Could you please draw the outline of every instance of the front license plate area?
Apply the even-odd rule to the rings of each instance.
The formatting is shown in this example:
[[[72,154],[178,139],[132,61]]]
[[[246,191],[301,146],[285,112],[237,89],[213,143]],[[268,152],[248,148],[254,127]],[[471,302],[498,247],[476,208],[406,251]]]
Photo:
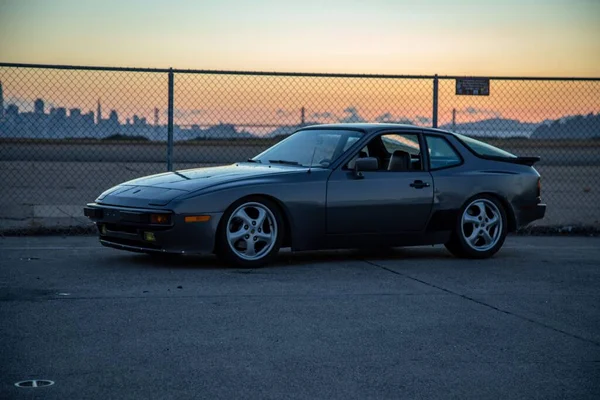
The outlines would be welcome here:
[[[87,217],[97,219],[101,219],[103,216],[103,211],[104,210],[95,208],[85,207],[84,210],[84,215]]]
[[[120,211],[116,210],[109,209],[105,209],[104,211],[103,209],[103,220],[109,222],[120,222],[121,217],[120,215]]]
[[[129,212],[121,211],[120,214],[122,221],[145,224],[149,223],[149,214],[134,212]]]

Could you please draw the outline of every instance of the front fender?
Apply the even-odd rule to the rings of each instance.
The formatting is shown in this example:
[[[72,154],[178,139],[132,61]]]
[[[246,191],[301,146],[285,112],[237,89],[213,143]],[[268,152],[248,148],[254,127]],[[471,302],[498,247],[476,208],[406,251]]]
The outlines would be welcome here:
[[[269,197],[280,203],[284,208],[293,240],[292,245],[293,250],[305,250],[319,248],[318,244],[324,238],[326,223],[326,184],[330,171],[322,170],[295,176],[293,180],[282,176],[275,176],[250,179],[240,182],[228,182],[181,196],[171,202],[168,206],[179,214],[191,215],[203,213],[223,213],[234,203],[240,199],[250,196],[262,196]]]

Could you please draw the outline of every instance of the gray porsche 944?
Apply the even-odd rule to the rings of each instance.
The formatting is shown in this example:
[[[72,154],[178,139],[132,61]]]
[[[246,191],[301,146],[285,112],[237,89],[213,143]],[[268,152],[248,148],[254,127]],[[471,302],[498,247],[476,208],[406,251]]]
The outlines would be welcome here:
[[[540,176],[533,166],[539,157],[519,157],[475,139],[442,130],[395,124],[331,124],[305,127],[251,159],[230,165],[168,172],[132,180],[109,189],[84,208],[84,214],[97,225],[101,245],[134,252],[187,254],[215,253],[231,264],[246,267],[260,266],[272,260],[282,246],[296,251],[319,249],[444,244],[449,251],[458,257],[485,258],[492,256],[502,247],[507,233],[543,217],[547,206],[541,202]]]

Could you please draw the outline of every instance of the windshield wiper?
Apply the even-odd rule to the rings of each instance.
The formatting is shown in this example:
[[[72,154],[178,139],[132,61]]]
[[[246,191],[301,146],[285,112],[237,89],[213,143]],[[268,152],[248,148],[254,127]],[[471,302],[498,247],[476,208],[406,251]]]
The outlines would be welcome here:
[[[295,161],[283,160],[269,160],[269,163],[279,164],[294,165],[300,165],[299,163]]]
[[[248,161],[246,162],[255,163],[261,163],[263,162],[259,160],[255,160],[250,158],[246,160]]]

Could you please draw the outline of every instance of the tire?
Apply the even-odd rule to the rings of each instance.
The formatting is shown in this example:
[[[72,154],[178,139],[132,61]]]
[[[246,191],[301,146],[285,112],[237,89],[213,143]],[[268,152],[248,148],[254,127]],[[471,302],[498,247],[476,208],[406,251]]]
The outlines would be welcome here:
[[[506,211],[501,203],[497,198],[487,195],[477,195],[467,201],[460,211],[450,241],[444,245],[454,255],[461,258],[482,259],[491,257],[501,248],[505,240],[508,230]]]
[[[227,264],[244,268],[254,268],[266,265],[276,257],[281,246],[285,229],[280,209],[271,201],[261,197],[249,197],[238,201],[229,207],[222,217],[217,234],[216,254]]]

